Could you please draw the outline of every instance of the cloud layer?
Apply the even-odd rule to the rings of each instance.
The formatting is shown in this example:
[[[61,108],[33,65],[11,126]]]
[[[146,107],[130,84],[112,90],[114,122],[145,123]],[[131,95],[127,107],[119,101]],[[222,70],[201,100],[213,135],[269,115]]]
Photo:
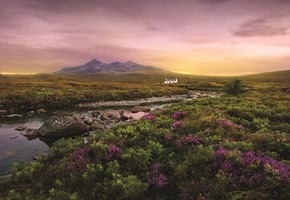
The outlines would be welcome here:
[[[290,52],[289,24],[290,20],[290,0],[255,0],[251,1],[235,0],[183,0],[177,1],[149,0],[145,1],[133,0],[88,0],[84,1],[74,0],[24,0],[0,0],[0,72],[52,72],[64,66],[79,65],[95,57],[106,62],[132,60],[139,63],[158,66],[173,71],[183,71],[201,74],[236,74],[248,72],[259,72],[272,70],[289,69],[289,60],[287,56]]]

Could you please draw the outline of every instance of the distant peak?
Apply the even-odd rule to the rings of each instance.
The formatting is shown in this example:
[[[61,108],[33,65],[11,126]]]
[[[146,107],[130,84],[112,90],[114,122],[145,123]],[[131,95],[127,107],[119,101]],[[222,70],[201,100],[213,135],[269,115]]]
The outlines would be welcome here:
[[[131,61],[127,61],[127,62],[123,64],[127,65],[131,65],[129,66],[136,65],[140,65],[136,63]]]
[[[86,64],[97,64],[102,63],[102,62],[94,58],[95,59],[93,59]]]

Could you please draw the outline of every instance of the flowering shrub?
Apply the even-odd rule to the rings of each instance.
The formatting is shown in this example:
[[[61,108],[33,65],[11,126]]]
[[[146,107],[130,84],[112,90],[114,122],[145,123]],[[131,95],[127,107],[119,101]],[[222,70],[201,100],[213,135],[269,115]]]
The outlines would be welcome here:
[[[168,185],[168,180],[166,176],[162,173],[160,172],[161,170],[161,164],[159,163],[153,163],[151,166],[151,168],[148,176],[147,179],[148,184],[156,187],[157,188],[163,188]]]
[[[172,127],[174,131],[176,131],[180,130],[183,126],[183,122],[181,121],[176,121],[172,123],[171,127]]]
[[[227,177],[231,178],[234,187],[238,188],[243,187],[247,188],[252,187],[264,189],[271,187],[271,180],[276,182],[276,184],[283,184],[289,181],[290,171],[290,166],[287,165],[270,157],[261,155],[251,151],[245,152],[244,153],[225,150],[225,149],[220,148],[215,151],[215,158],[214,167],[217,172],[222,174]]]
[[[107,160],[111,160],[113,158],[117,158],[121,156],[123,152],[122,149],[121,149],[115,145],[113,144],[109,144],[108,148],[105,154],[105,159]]]
[[[288,96],[275,88],[275,92],[269,94],[258,91],[244,93],[242,98],[223,96],[217,98],[199,99],[173,104],[163,112],[156,112],[145,116],[142,120],[114,126],[104,131],[98,131],[88,139],[88,146],[84,146],[83,137],[59,140],[55,142],[48,157],[29,164],[25,166],[20,166],[11,171],[11,176],[0,178],[0,199],[123,199],[178,199],[189,200],[196,199],[203,200],[226,199],[290,199],[290,162],[289,115]],[[185,117],[185,113],[175,111],[187,111],[191,115]],[[269,90],[277,86],[273,84]],[[236,109],[229,109],[232,105]],[[218,113],[212,110],[219,109]]]
[[[183,146],[189,144],[201,144],[203,142],[203,138],[199,137],[200,136],[195,136],[191,134],[185,136],[183,136],[176,140],[175,142],[177,146]]]
[[[171,116],[172,118],[176,120],[180,120],[184,118],[188,113],[186,112],[181,111],[178,111],[174,112]]]
[[[70,172],[81,171],[85,169],[86,165],[90,163],[94,160],[96,160],[96,158],[92,159],[89,154],[91,150],[91,148],[87,146],[85,147],[79,148],[74,151],[70,156],[69,158],[69,162],[67,166],[67,171]]]
[[[231,131],[235,131],[235,130],[239,131],[244,130],[244,127],[242,125],[238,125],[231,121],[227,119],[220,119],[219,122],[220,125],[224,128]]]
[[[143,116],[144,121],[145,120],[152,121],[156,119],[156,116],[153,114],[150,113]]]

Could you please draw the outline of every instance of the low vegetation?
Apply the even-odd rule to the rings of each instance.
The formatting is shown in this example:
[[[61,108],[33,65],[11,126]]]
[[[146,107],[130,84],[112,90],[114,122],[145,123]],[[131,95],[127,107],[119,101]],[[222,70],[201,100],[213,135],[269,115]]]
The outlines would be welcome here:
[[[11,176],[2,179],[0,183],[0,196],[4,199],[138,199],[180,199],[184,200],[201,199],[290,199],[290,106],[290,95],[285,89],[290,85],[281,83],[277,84],[263,83],[255,84],[248,81],[245,92],[234,96],[226,95],[220,97],[194,100],[176,104],[164,109],[157,110],[145,116],[140,120],[130,124],[120,124],[103,132],[97,132],[95,137],[88,138],[88,143],[85,144],[82,137],[71,139],[62,139],[54,143],[49,156],[38,161],[27,164],[21,162],[14,165]]]
[[[58,79],[51,77],[51,79],[46,79],[38,80],[37,78],[30,80],[13,80],[0,81],[0,88],[1,92],[0,97],[0,109],[4,109],[12,112],[19,111],[28,111],[42,108],[49,109],[62,109],[70,107],[80,103],[85,103],[101,101],[109,101],[130,100],[151,97],[158,97],[168,95],[186,94],[187,90],[181,87],[159,85],[155,83],[142,84],[138,83],[133,84],[131,83],[108,83],[92,81],[84,81],[66,78]]]
[[[240,78],[234,78],[236,79],[227,82],[224,86],[224,90],[227,94],[236,95],[237,95],[243,92],[244,83],[243,82]]]

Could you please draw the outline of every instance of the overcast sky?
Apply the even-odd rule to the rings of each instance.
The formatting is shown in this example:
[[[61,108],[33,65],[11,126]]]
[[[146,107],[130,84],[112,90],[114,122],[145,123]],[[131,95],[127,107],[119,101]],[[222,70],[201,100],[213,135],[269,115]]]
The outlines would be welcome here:
[[[160,67],[171,71],[188,72],[198,74],[234,75],[290,69],[290,0],[0,0],[0,72],[20,73],[45,72],[53,72],[63,67],[81,65],[94,58],[106,62],[120,61],[122,62],[130,60],[142,64]]]

